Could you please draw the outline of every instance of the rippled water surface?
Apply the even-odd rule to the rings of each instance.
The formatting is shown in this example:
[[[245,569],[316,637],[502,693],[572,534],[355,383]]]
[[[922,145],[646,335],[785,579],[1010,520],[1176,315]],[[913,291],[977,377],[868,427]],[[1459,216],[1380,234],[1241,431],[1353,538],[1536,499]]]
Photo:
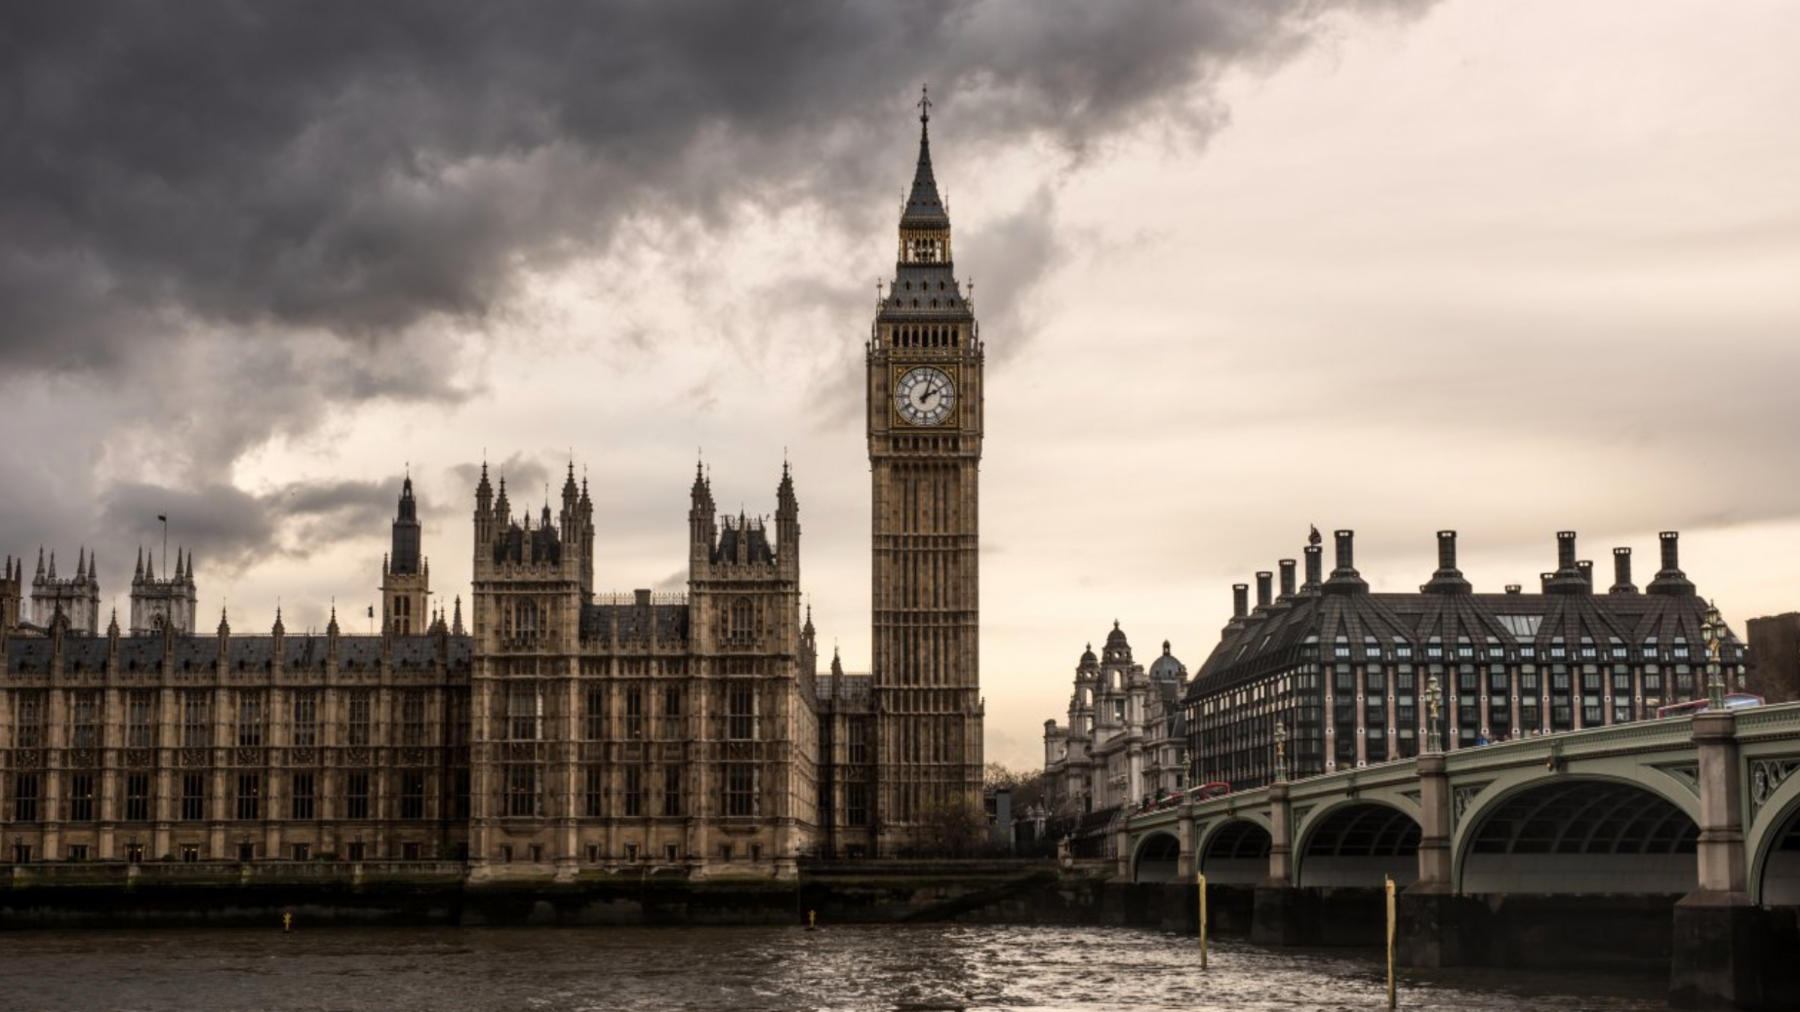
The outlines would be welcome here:
[[[1199,971],[1195,939],[1128,929],[948,926],[903,927],[623,929],[379,929],[315,927],[291,934],[248,928],[197,931],[43,932],[0,934],[0,1010],[91,1010],[541,1010],[672,1009],[723,1010],[907,1010],[994,1009],[1371,1010],[1385,1007],[1385,981],[1374,953],[1262,949],[1226,940],[1213,943],[1209,971]],[[1423,972],[1401,971],[1400,1008],[1484,1012],[1662,1009],[1663,980],[1470,970]]]

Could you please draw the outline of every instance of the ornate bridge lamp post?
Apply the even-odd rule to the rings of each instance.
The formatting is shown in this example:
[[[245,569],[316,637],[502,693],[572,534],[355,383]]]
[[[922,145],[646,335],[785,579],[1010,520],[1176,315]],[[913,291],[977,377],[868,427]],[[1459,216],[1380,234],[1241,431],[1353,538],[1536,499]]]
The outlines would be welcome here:
[[[1724,628],[1720,614],[1715,604],[1710,601],[1700,630],[1707,649],[1707,680],[1708,708],[1715,711],[1723,709],[1725,688],[1720,663],[1720,651]]]
[[[1426,693],[1426,706],[1428,717],[1428,730],[1426,744],[1426,751],[1434,753],[1442,751],[1439,733],[1440,699],[1441,686],[1437,674],[1433,673],[1428,678],[1425,689]]]
[[[1285,752],[1285,746],[1288,735],[1284,723],[1278,723],[1274,731],[1275,777],[1276,782],[1285,782],[1287,778],[1287,768]]]

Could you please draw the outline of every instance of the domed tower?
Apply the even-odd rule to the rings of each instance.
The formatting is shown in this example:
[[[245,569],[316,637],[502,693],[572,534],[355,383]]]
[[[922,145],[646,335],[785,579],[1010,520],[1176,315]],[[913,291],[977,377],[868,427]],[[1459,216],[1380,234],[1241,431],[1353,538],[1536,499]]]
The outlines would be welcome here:
[[[983,753],[979,660],[978,581],[978,472],[983,436],[983,351],[970,301],[954,276],[950,220],[935,183],[928,138],[930,100],[922,96],[920,144],[914,179],[899,220],[896,274],[880,303],[867,346],[867,429],[872,478],[872,686],[878,714],[879,782],[876,821],[887,833],[878,846],[905,849],[920,839],[927,820],[956,807],[981,804]]]

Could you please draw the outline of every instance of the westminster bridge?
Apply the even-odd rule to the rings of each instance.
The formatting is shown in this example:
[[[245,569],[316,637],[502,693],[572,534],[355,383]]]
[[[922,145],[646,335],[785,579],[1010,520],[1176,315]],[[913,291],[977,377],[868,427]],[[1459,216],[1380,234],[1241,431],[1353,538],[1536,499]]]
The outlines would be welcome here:
[[[1210,896],[1244,899],[1252,940],[1280,945],[1370,939],[1383,919],[1378,898],[1388,877],[1399,888],[1397,952],[1405,965],[1552,963],[1574,950],[1633,949],[1671,967],[1671,1001],[1689,1007],[1791,1007],[1800,997],[1800,817],[1800,703],[1596,728],[1462,749],[1333,773],[1133,814],[1120,823],[1115,844],[1120,876],[1134,882],[1191,882],[1204,873]]]

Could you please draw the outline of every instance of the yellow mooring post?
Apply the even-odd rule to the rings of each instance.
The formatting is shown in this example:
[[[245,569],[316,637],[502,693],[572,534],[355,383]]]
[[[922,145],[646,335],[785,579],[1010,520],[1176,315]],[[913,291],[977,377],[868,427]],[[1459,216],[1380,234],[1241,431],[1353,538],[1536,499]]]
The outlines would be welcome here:
[[[282,919],[283,933],[290,933],[291,931],[293,916],[291,908],[283,911]]]
[[[808,910],[808,921],[807,930],[815,930],[816,926],[816,910]]]
[[[1205,971],[1208,967],[1207,926],[1207,907],[1206,880],[1203,873],[1197,873],[1198,895],[1198,920],[1200,955],[1200,968]]]
[[[1397,998],[1395,974],[1396,893],[1394,880],[1389,876],[1384,876],[1385,886],[1386,930],[1387,1004],[1388,1010],[1395,1010],[1397,1006]]]

